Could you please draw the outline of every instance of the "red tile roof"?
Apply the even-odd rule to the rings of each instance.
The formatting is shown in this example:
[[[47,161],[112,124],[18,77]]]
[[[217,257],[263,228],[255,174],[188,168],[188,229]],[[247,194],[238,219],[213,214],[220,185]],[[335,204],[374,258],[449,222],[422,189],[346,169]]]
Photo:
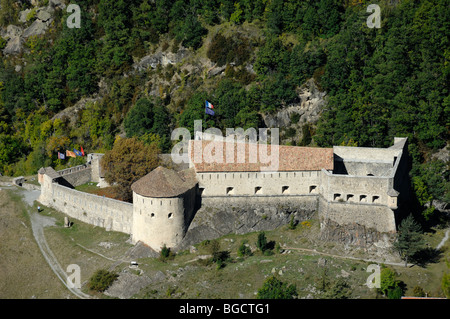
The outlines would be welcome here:
[[[304,147],[247,143],[235,143],[223,141],[195,140],[191,140],[189,147],[189,158],[194,167],[197,172],[239,172],[262,171],[318,171],[322,169],[333,170],[333,148]]]

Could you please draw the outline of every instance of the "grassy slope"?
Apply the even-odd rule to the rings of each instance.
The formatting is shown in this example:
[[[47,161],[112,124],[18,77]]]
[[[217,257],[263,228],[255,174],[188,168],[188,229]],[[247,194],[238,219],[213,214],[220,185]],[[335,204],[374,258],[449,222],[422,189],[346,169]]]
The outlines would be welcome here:
[[[320,298],[321,294],[318,288],[323,277],[332,283],[342,276],[352,287],[351,298],[377,298],[375,291],[368,289],[365,283],[369,273],[365,272],[369,263],[359,260],[354,260],[321,255],[307,251],[293,250],[289,253],[264,256],[257,252],[256,246],[257,232],[243,235],[230,235],[220,238],[221,250],[230,250],[232,259],[223,269],[217,269],[215,264],[210,265],[197,261],[198,257],[209,253],[207,248],[199,244],[195,253],[179,252],[173,260],[163,262],[155,258],[144,258],[138,259],[141,276],[153,277],[160,270],[165,276],[164,280],[154,283],[143,289],[134,297],[139,298],[253,298],[265,279],[273,273],[282,280],[296,285],[301,298],[311,297]],[[70,297],[70,293],[62,285],[45,262],[41,255],[32,235],[29,220],[25,211],[25,207],[18,196],[9,191],[1,190],[0,195],[0,256],[0,298],[63,298]],[[116,232],[106,232],[104,229],[73,220],[74,224],[69,230],[63,227],[64,215],[52,209],[45,207],[42,214],[56,218],[56,226],[45,228],[47,242],[63,268],[71,264],[79,264],[81,271],[83,290],[87,291],[87,280],[98,269],[103,268],[119,272],[123,271],[138,274],[128,268],[129,262],[123,255],[133,246],[127,242],[130,236]],[[311,220],[311,227],[298,225],[296,230],[289,230],[287,226],[267,232],[268,240],[272,240],[284,247],[305,248],[333,254],[352,255],[358,258],[367,258],[363,251],[356,249],[346,250],[338,243],[320,243],[316,238],[319,227],[317,220]],[[406,283],[408,289],[405,295],[412,295],[412,290],[417,284],[432,296],[442,296],[440,285],[442,274],[448,270],[444,260],[449,257],[449,242],[447,242],[439,262],[429,264],[425,267],[416,266],[409,268],[398,266],[390,266],[399,274],[398,278]],[[245,258],[237,258],[237,250],[242,240],[247,240],[254,254]],[[425,236],[431,247],[435,247],[444,236],[444,230],[438,230],[434,233]],[[103,247],[105,242],[111,243],[111,248]],[[325,266],[320,266],[323,260],[327,260]]]
[[[29,219],[25,204],[21,200],[19,195],[8,190],[0,190],[0,298],[8,298],[25,299],[34,297],[37,298],[67,298],[71,295],[68,291],[54,274],[42,256],[33,236]]]

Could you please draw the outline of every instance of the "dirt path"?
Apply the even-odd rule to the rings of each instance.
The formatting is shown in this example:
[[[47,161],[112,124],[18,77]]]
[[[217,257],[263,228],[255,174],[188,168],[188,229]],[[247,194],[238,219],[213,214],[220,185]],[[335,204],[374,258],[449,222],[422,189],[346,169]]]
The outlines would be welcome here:
[[[446,232],[444,237],[438,245],[437,244],[436,250],[438,250],[442,248],[447,240],[449,239],[449,234],[450,230],[449,228]]]
[[[331,254],[317,251],[317,250],[303,248],[287,247],[283,247],[283,249],[290,250],[300,251],[317,254],[332,257],[334,258],[349,259],[360,261],[371,262],[379,264],[386,264],[396,266],[405,266],[405,263],[396,263],[383,261],[379,261],[370,259],[366,259],[349,256],[344,256]],[[414,265],[412,264],[407,264],[408,267]]]
[[[73,288],[67,284],[67,279],[68,275],[58,262],[56,257],[51,250],[46,241],[44,233],[44,227],[52,226],[55,222],[54,218],[43,216],[36,212],[32,211],[31,207],[33,206],[35,200],[37,200],[40,194],[40,191],[32,190],[23,190],[22,195],[23,199],[29,205],[28,211],[29,212],[33,235],[45,259],[53,271],[62,283],[75,295],[80,298],[85,299],[91,298],[90,296],[84,293],[79,288]]]

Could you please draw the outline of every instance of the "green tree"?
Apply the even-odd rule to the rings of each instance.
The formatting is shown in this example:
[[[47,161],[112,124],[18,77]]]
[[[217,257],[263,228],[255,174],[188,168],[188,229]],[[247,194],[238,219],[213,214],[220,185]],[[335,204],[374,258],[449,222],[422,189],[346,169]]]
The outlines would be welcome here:
[[[154,121],[153,115],[154,115],[153,111],[154,103],[150,100],[146,98],[140,98],[136,103],[130,110],[127,114],[124,120],[124,128],[126,133],[128,137],[139,136],[151,131],[153,127]]]
[[[256,245],[258,249],[260,249],[261,252],[264,252],[267,248],[267,238],[264,232],[261,232],[258,234],[257,241]]]
[[[237,256],[238,255],[240,257],[250,256],[252,254],[251,249],[248,245],[246,240],[243,240],[238,248]]]
[[[424,246],[424,241],[422,237],[420,225],[415,221],[411,214],[402,221],[399,227],[398,232],[397,238],[394,244],[394,248],[399,252],[402,258],[405,262],[405,267],[407,267],[407,263],[409,259],[413,258],[419,251],[423,250]]]
[[[178,41],[182,42],[183,46],[190,47],[194,49],[198,49],[202,45],[203,39],[202,37],[207,33],[207,29],[204,28],[196,16],[192,14],[188,14],[183,20],[179,22],[175,30],[176,37]]]
[[[441,280],[441,288],[443,292],[447,299],[450,299],[450,273],[444,273],[444,274]]]
[[[293,284],[288,285],[287,283],[283,282],[274,276],[270,276],[272,277],[267,278],[260,289],[258,289],[257,296],[258,299],[293,299],[298,295],[297,290],[295,285]]]
[[[147,145],[134,137],[132,138],[120,138],[115,142],[112,150],[105,153],[101,161],[101,166],[105,173],[105,180],[111,185],[116,184],[117,195],[123,200],[128,201],[132,201],[132,196],[131,185],[136,181],[151,171],[159,165],[160,161],[158,155],[160,151],[156,145]]]
[[[390,268],[384,268],[381,270],[380,277],[380,289],[379,287],[380,292],[386,296],[387,296],[389,291],[394,289],[398,287],[399,283],[400,282],[396,279],[397,277],[395,271]]]
[[[103,292],[118,278],[118,274],[108,271],[104,269],[99,269],[101,270],[98,270],[93,274],[89,280],[88,285],[89,289],[92,290],[99,292]]]

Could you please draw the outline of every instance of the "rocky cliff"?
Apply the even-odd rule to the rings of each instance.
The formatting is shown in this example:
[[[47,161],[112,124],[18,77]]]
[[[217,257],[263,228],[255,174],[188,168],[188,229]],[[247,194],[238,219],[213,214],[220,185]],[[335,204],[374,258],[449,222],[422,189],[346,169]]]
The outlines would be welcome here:
[[[0,36],[7,41],[6,45],[3,50],[3,54],[8,55],[16,55],[21,53],[25,50],[24,45],[25,41],[30,37],[44,34],[51,25],[54,20],[53,16],[56,10],[61,10],[66,8],[64,1],[58,0],[49,0],[47,6],[39,7],[37,1],[32,1],[31,3],[33,7],[19,12],[18,25],[8,25],[6,29],[0,31]]]

